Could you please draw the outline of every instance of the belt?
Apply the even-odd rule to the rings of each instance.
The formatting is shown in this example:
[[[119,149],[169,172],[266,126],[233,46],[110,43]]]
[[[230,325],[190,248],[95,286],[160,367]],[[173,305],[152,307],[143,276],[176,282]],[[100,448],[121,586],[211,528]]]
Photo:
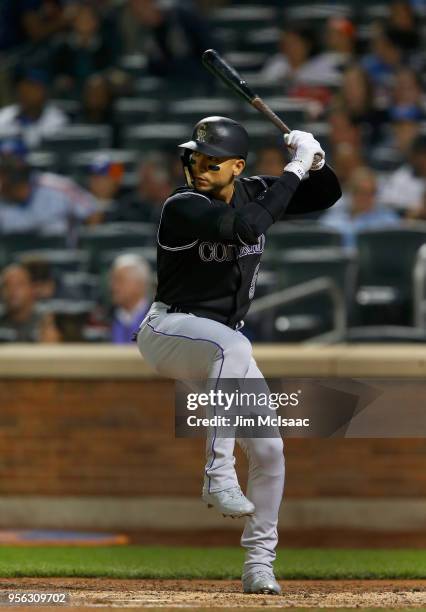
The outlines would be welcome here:
[[[244,322],[240,321],[235,324],[224,323],[205,314],[198,314],[195,312],[177,304],[173,304],[165,311],[168,313],[179,313],[192,314],[196,316],[202,316],[209,319],[214,320],[223,324],[227,326],[236,331],[240,330],[244,326]]]

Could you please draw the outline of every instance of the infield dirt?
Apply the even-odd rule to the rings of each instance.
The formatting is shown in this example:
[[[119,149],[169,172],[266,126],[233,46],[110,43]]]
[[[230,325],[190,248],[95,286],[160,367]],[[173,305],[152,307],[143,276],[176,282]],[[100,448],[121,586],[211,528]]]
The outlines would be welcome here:
[[[169,609],[176,608],[217,610],[227,608],[265,609],[265,607],[310,609],[315,608],[350,608],[354,609],[373,608],[401,609],[426,607],[426,580],[383,580],[297,581],[280,581],[283,591],[282,596],[245,595],[241,593],[240,581],[210,580],[134,580],[70,578],[1,578],[0,583],[0,591],[7,592],[67,592],[70,596],[69,606],[79,608],[92,607]],[[39,606],[32,608],[40,610]]]

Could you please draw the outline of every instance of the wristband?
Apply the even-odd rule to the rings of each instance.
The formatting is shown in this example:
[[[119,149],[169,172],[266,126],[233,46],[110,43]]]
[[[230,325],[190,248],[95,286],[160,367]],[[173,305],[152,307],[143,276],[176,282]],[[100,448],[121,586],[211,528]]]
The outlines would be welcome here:
[[[306,170],[303,162],[299,160],[294,159],[289,163],[285,166],[284,171],[287,172],[291,172],[297,176],[301,181],[306,173]]]

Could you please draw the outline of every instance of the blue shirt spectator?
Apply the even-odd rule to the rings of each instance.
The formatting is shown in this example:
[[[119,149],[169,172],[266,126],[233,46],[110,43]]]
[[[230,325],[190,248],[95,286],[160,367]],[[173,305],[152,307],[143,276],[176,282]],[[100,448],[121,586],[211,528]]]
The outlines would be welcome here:
[[[73,244],[75,226],[86,220],[98,211],[99,206],[95,198],[80,187],[71,179],[51,173],[43,173],[33,172],[26,163],[12,156],[3,155],[0,159],[0,178],[1,182],[0,201],[0,233],[33,232],[68,235],[70,245]]]
[[[348,208],[339,207],[335,210],[332,208],[321,217],[320,222],[325,225],[341,232],[343,237],[344,245],[348,248],[352,249],[356,247],[356,236],[358,232],[367,229],[379,229],[400,224],[400,217],[393,211],[377,204],[377,181],[374,172],[365,167],[359,167],[353,173],[349,182],[349,204]]]
[[[0,51],[7,51],[13,49],[18,46],[28,43],[38,43],[45,40],[65,26],[65,20],[62,9],[62,0],[2,0],[0,3]]]

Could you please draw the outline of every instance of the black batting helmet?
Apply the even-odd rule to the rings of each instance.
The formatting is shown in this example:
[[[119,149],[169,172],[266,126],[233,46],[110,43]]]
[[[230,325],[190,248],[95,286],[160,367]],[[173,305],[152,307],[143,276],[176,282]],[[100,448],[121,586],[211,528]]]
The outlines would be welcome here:
[[[233,157],[246,159],[248,152],[248,143],[249,139],[248,134],[244,127],[235,121],[225,117],[215,116],[211,116],[203,119],[196,124],[194,128],[191,140],[179,145],[179,147],[202,153],[206,155],[217,157]]]

